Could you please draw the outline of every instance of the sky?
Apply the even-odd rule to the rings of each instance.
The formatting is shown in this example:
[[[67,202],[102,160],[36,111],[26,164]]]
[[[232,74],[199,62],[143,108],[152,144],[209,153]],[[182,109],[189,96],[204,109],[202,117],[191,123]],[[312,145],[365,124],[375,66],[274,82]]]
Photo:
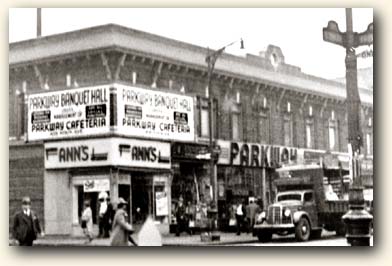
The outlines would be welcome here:
[[[42,8],[42,35],[45,36],[105,24],[112,23],[182,41],[204,47],[218,49],[240,38],[244,39],[245,49],[241,51],[239,44],[228,47],[226,52],[240,56],[247,54],[258,55],[260,51],[264,51],[269,44],[279,46],[282,50],[286,63],[300,67],[305,73],[329,79],[345,76],[345,49],[337,45],[323,41],[322,28],[327,26],[329,19],[337,22],[342,33],[346,30],[345,13],[345,8],[214,8],[208,9],[196,8],[64,8]],[[10,8],[9,13],[9,42],[15,42],[36,37],[36,8]],[[354,31],[363,32],[373,20],[373,8],[353,8],[353,23]],[[368,58],[358,58],[358,68],[373,66],[373,57]],[[357,53],[368,50],[374,47],[363,46],[356,49]]]

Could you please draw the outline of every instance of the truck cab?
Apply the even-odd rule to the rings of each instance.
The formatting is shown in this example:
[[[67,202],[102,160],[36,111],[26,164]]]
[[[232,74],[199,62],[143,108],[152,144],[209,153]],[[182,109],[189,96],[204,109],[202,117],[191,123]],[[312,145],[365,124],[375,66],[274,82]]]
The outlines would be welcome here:
[[[343,193],[336,193],[337,188],[343,188],[343,177],[339,171],[333,171],[330,169],[326,169],[319,165],[296,165],[277,170],[279,177],[274,180],[277,191],[277,195],[274,203],[269,205],[256,219],[256,223],[253,229],[253,235],[257,236],[261,242],[266,242],[271,240],[273,234],[284,235],[294,233],[297,241],[306,241],[310,238],[320,238],[323,227],[327,230],[335,231],[339,234],[345,234],[345,226],[341,219],[342,215],[348,211],[348,200],[343,198]]]
[[[271,240],[273,234],[285,235],[288,234],[295,233],[296,239],[300,241],[304,241],[308,240],[313,230],[314,234],[321,233],[321,228],[317,228],[318,222],[316,204],[314,194],[312,190],[293,190],[291,191],[282,192],[277,194],[275,203],[270,205],[267,210],[262,212],[258,217],[253,230],[254,235],[257,235],[260,241],[265,242]]]

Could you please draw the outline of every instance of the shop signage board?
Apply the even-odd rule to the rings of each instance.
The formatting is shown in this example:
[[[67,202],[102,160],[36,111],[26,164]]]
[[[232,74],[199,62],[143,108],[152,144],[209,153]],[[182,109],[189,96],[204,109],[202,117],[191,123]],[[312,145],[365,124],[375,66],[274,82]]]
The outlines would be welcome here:
[[[105,134],[109,132],[109,85],[104,85],[66,90],[41,93],[36,93],[28,95],[28,122],[27,135],[28,141],[47,140],[94,135]]]
[[[122,135],[126,135],[136,137],[150,138],[166,140],[194,141],[194,107],[193,98],[185,95],[164,92],[157,90],[153,90],[130,86],[115,84],[117,91],[117,132]]]
[[[218,140],[217,143],[221,150],[218,161],[218,164],[226,165],[230,165],[256,167],[278,167],[282,164],[290,164],[297,163],[298,157],[298,149],[296,148],[279,146],[271,145],[266,145],[254,143],[233,142]]]
[[[170,150],[170,144],[163,142],[132,139],[118,138],[102,138],[98,139],[76,140],[49,142],[45,142],[45,169],[52,169],[71,168],[80,167],[107,166],[117,166],[145,168],[170,169],[171,165]]]
[[[156,216],[165,216],[169,214],[168,207],[168,200],[167,193],[164,191],[160,192],[156,192],[155,194],[156,204]]]
[[[84,192],[96,192],[109,191],[110,189],[110,183],[109,179],[94,179],[90,180],[87,180],[83,181],[83,188]]]
[[[223,165],[227,165],[257,167],[278,167],[283,165],[298,164],[318,164],[322,161],[327,164],[327,167],[339,167],[339,165],[344,169],[348,169],[348,163],[349,159],[348,154],[339,152],[332,152],[326,153],[326,151],[321,150],[305,149],[292,147],[288,147],[276,145],[271,145],[252,143],[234,142],[218,140],[217,143],[221,150],[218,161],[218,164]]]
[[[171,169],[171,156],[170,143],[163,142],[157,141],[152,141],[132,139],[133,140],[122,138],[113,138],[111,143],[114,156],[113,157],[112,165],[116,165],[132,167],[143,167],[148,168],[167,169]]]

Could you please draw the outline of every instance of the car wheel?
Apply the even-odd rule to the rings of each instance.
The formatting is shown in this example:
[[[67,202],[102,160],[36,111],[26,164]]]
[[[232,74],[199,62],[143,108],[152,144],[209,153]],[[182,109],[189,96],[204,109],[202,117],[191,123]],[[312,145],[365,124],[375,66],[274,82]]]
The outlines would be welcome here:
[[[256,236],[258,236],[258,240],[261,242],[265,243],[271,241],[272,237],[272,233],[268,232],[262,232],[264,233],[260,233]]]
[[[310,225],[307,219],[305,218],[301,218],[297,224],[295,230],[295,237],[297,241],[306,241],[309,239],[311,230]]]

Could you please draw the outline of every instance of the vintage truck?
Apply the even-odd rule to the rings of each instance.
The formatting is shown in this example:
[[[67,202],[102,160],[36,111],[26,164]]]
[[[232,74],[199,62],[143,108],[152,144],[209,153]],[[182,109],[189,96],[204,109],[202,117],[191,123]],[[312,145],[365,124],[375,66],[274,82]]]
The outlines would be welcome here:
[[[339,235],[344,235],[346,231],[345,225],[342,220],[342,216],[348,211],[348,184],[350,180],[344,177],[348,172],[341,169],[326,169],[319,165],[297,165],[295,166],[283,167],[277,170],[278,176],[274,181],[277,189],[276,202],[270,205],[260,214],[256,218],[256,223],[253,229],[253,235],[258,237],[259,241],[263,242],[267,242],[271,240],[273,234],[285,235],[294,233],[297,241],[306,241],[310,238],[320,238],[323,228],[329,231],[335,231]]]

